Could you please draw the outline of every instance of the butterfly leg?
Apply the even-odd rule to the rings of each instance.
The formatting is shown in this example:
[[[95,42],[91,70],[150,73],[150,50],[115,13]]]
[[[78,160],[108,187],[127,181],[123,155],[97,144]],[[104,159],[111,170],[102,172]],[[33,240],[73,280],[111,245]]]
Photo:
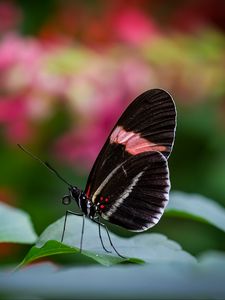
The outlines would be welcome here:
[[[106,225],[94,219],[91,220],[93,221],[99,225],[99,226],[103,226],[105,228],[110,244],[119,257],[124,258],[126,258],[120,254],[116,249],[112,242],[108,229]]]
[[[84,214],[76,213],[69,210],[67,210],[65,216],[63,228],[63,231],[61,239],[61,243],[63,242],[66,226],[67,218],[69,214],[72,215],[70,214],[78,216],[83,216],[82,230],[81,233],[80,248],[80,252],[82,252],[82,248],[83,238],[84,230],[85,216]]]
[[[80,254],[82,251],[83,240],[84,232],[85,219],[85,215],[83,213],[82,217],[83,215],[82,228],[81,234],[80,247]]]
[[[101,243],[101,244],[103,248],[107,253],[111,253],[111,251],[107,250],[105,246],[104,245],[101,233],[101,224],[98,218],[98,224],[99,232],[99,236]]]

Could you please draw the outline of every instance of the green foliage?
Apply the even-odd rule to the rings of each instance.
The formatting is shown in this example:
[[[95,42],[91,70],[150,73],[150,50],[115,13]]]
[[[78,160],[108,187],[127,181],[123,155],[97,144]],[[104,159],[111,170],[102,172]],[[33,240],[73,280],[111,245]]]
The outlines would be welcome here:
[[[222,230],[225,232],[225,210],[222,206],[215,202],[200,195],[192,195],[180,192],[171,193],[170,201],[167,208],[167,215],[172,216],[180,216],[190,218],[209,223]]]
[[[47,227],[37,240],[18,267],[16,272],[9,276],[5,276],[4,270],[0,272],[1,294],[7,299],[16,295],[17,291],[23,291],[27,296],[58,298],[65,296],[76,298],[82,297],[91,298],[105,298],[120,297],[157,299],[168,298],[180,299],[193,298],[202,298],[206,299],[221,298],[225,297],[225,289],[222,283],[225,275],[225,254],[217,252],[206,253],[196,258],[184,251],[178,243],[170,240],[165,235],[145,232],[129,238],[123,238],[111,233],[112,241],[119,252],[127,258],[118,257],[113,251],[109,254],[105,253],[100,244],[97,225],[89,220],[86,220],[82,254],[79,250],[82,218],[69,215],[63,243],[60,242],[62,233],[64,218],[60,219]],[[204,224],[209,223],[225,232],[225,210],[213,201],[198,195],[190,195],[174,191],[171,196],[171,200],[166,213],[170,217],[176,216],[194,219]],[[0,224],[2,241],[21,242],[33,243],[36,237],[26,213],[2,204],[0,208]],[[60,254],[64,256],[70,254],[70,268],[65,267],[57,272],[55,268],[47,263],[31,266],[27,269],[20,270],[22,267],[36,260],[49,257],[54,258],[60,257]],[[102,235],[106,248],[111,249],[106,233],[102,228]],[[104,292],[100,289],[104,280]],[[45,284],[45,289],[39,288]],[[107,269],[102,266],[111,267]]]
[[[119,265],[108,268],[97,266],[82,267],[78,266],[60,269],[56,266],[49,263],[36,264],[7,276],[1,271],[0,276],[1,293],[8,296],[3,299],[16,299],[20,294],[20,299],[202,299],[224,299],[225,293],[224,281],[225,275],[225,255],[220,253],[209,253],[201,257],[198,264],[179,262],[157,262],[149,264],[139,265]]]
[[[121,254],[127,258],[123,259],[117,256],[117,254],[112,252],[110,255],[106,254],[102,248],[99,239],[97,225],[89,220],[86,220],[84,241],[82,255],[89,257],[102,265],[108,266],[123,262],[129,262],[134,263],[164,261],[194,261],[193,257],[181,249],[181,247],[176,243],[167,239],[165,236],[158,234],[141,234],[128,239],[119,237],[112,233],[110,235],[115,246]],[[26,264],[34,260],[48,255],[73,253],[75,254],[79,253],[80,235],[80,226],[82,221],[80,217],[70,216],[67,221],[66,232],[63,245],[59,241],[61,240],[64,218],[61,219],[52,224],[42,233],[34,247],[28,253],[21,265]],[[103,239],[107,248],[110,249],[110,245],[108,241],[106,233],[102,230]],[[78,247],[74,247],[75,244]]]
[[[19,209],[15,208],[13,208],[5,204],[0,202],[0,242],[9,242],[18,243],[33,244],[36,240],[37,236],[34,230],[29,216],[23,211]]]
[[[65,245],[57,241],[49,240],[41,247],[40,248],[36,246],[32,247],[24,259],[18,267],[21,267],[37,259],[39,259],[48,256],[60,254],[77,254],[81,253],[79,248]],[[89,257],[95,261],[101,264],[106,266],[110,266],[118,263],[125,262],[138,263],[136,264],[143,263],[143,261],[142,260],[135,258],[124,258],[124,259],[117,256],[107,255],[103,253],[100,254],[90,251],[83,250],[81,254],[82,256]],[[82,257],[81,260],[82,262]]]

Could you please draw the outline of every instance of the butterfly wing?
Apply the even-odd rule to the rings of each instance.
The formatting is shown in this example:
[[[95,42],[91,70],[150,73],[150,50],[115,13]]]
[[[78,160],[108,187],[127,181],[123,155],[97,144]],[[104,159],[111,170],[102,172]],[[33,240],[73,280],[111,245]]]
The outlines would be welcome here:
[[[124,162],[117,166],[112,170],[94,193],[92,199],[99,208],[101,216],[112,223],[119,225],[131,231],[142,231],[151,227],[157,223],[162,215],[169,198],[169,191],[170,187],[169,174],[166,158],[159,152],[143,152],[129,158]]]
[[[127,108],[121,116],[111,132],[97,158],[89,175],[85,192],[88,197],[94,201],[92,198],[95,192],[108,175],[112,173],[115,168],[130,158],[145,152],[161,152],[165,159],[168,158],[173,146],[175,133],[176,121],[176,109],[173,101],[171,97],[166,91],[159,89],[154,89],[145,92],[136,98]]]

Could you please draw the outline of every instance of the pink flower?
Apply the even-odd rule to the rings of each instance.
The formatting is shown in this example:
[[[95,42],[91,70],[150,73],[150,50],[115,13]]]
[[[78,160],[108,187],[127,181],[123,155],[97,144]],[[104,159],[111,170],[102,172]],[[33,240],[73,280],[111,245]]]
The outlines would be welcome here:
[[[74,111],[74,122],[73,129],[64,135],[57,141],[55,149],[58,157],[65,160],[68,163],[85,167],[90,168],[93,163],[106,139],[115,123],[127,105],[131,101],[140,93],[147,89],[153,81],[153,74],[147,66],[139,60],[132,57],[127,57],[121,61],[117,61],[118,66],[105,63],[103,67],[100,60],[96,66],[90,63],[88,69],[81,72],[73,81],[67,95],[71,109]]]
[[[41,57],[43,49],[40,43],[34,39],[29,38],[25,39],[14,34],[8,34],[1,40],[0,45],[0,70],[3,69],[9,68],[15,65],[21,65],[30,66],[27,69],[28,72],[39,64],[39,60]]]
[[[20,143],[25,142],[31,137],[32,131],[29,120],[28,120],[27,116],[26,99],[25,101],[23,97],[14,97],[16,98],[12,98],[0,99],[0,123],[4,129],[6,137],[10,143]]]
[[[91,114],[89,115],[86,124],[81,125],[77,128],[75,127],[68,133],[62,136],[57,142],[55,147],[57,156],[62,160],[63,160],[70,164],[72,163],[76,166],[80,166],[84,168],[90,168],[97,156],[106,139],[110,132],[114,124],[120,115],[124,108],[125,102],[115,100],[115,102],[107,106],[107,102],[102,102],[102,106],[104,110],[99,118],[95,118],[93,119]]]
[[[127,101],[130,101],[139,94],[144,91],[148,89],[157,85],[155,78],[155,74],[152,67],[148,65],[143,61],[140,58],[132,56],[124,58],[120,66],[119,72],[119,76],[121,80],[121,88],[122,90],[126,89],[128,93],[127,96]]]
[[[5,2],[0,3],[0,32],[2,32],[14,29],[17,25],[20,20],[20,13],[18,8],[11,2],[9,2],[5,1]]]
[[[116,35],[122,40],[129,43],[134,45],[138,45],[145,42],[146,40],[150,40],[158,35],[159,31],[158,27],[152,19],[148,16],[147,16],[141,11],[135,8],[127,8],[117,12],[116,17],[115,15],[113,24]]]
[[[91,127],[90,125],[85,127],[81,127],[70,132],[61,137],[57,143],[55,148],[57,157],[62,161],[62,160],[66,162],[71,165],[71,162],[75,167],[90,168],[98,153],[104,141],[105,136],[105,132],[104,128],[102,128],[95,126]]]
[[[25,114],[26,110],[24,99],[19,97],[11,98],[7,97],[9,98],[1,98],[0,101],[0,122],[3,123],[8,123],[12,122],[16,119],[21,119],[26,113]]]

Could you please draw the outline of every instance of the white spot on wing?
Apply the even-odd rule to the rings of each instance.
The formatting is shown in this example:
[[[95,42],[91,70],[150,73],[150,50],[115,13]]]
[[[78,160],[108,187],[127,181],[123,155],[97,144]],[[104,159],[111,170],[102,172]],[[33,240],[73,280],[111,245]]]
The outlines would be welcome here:
[[[124,201],[130,194],[137,183],[144,172],[143,170],[142,172],[138,173],[133,179],[131,183],[125,191],[120,195],[119,199],[116,200],[114,205],[111,208],[111,209],[104,214],[104,217],[109,218],[112,214],[116,212],[117,209]]]
[[[124,173],[126,177],[127,175],[127,173],[123,165],[122,168]]]

